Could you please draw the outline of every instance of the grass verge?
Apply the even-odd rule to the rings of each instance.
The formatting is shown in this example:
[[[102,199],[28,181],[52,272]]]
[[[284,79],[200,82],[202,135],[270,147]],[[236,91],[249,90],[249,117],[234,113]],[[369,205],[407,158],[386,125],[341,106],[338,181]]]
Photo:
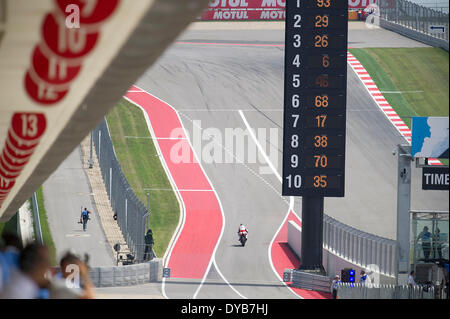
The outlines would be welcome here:
[[[180,209],[178,201],[164,170],[147,126],[142,110],[123,98],[114,109],[106,116],[116,154],[126,177],[138,198],[145,204],[147,203],[147,191],[150,195],[149,199],[150,213],[149,223],[155,239],[154,250],[158,257],[162,257],[166,250],[178,223]]]
[[[350,49],[349,51],[359,60],[369,73],[384,96],[404,122],[411,128],[411,116],[449,116],[449,53],[439,48],[367,48],[365,49]]]
[[[426,116],[449,117],[449,53],[439,48],[366,48],[348,50],[358,59],[368,72],[388,102],[409,128],[411,128],[411,117],[418,116]],[[448,159],[441,159],[444,165],[448,165]]]

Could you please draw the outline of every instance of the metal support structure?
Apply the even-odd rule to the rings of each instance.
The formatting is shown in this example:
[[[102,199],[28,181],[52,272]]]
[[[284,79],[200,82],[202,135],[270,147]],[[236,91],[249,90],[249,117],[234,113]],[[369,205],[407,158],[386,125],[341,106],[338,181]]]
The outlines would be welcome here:
[[[436,228],[438,227],[438,223],[448,221],[449,211],[427,210],[411,210],[410,214],[412,218],[412,230],[413,234],[412,239],[412,247],[413,253],[412,270],[416,271],[416,269],[418,258],[417,252],[418,230],[418,224],[419,220],[425,221],[426,220],[432,222],[431,231],[433,241],[435,241]],[[437,251],[436,250],[438,245],[433,244],[432,249],[431,255],[431,259],[437,259],[436,255]],[[441,238],[438,239],[440,242]]]
[[[36,193],[33,193],[31,200],[32,204],[33,216],[34,220],[34,224],[36,239],[39,244],[43,244],[43,238],[40,220],[39,211],[37,200]]]
[[[397,262],[396,277],[397,285],[407,284],[407,280],[410,269],[410,217],[411,193],[411,164],[412,160],[411,155],[411,146],[407,144],[398,144],[398,178],[397,201],[397,242],[398,246],[397,253]]]
[[[318,196],[313,197],[311,196],[304,196],[302,199],[302,232],[301,265],[298,270],[314,271],[315,272],[324,273],[324,270],[322,262],[323,252],[323,223],[324,201],[324,197]]]

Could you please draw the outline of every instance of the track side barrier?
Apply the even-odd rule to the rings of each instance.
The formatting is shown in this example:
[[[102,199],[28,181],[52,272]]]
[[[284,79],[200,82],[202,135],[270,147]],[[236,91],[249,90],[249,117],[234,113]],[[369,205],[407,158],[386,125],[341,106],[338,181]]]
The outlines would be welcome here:
[[[338,285],[337,295],[338,299],[435,299],[435,291],[434,287],[425,288],[420,286],[416,286],[412,287],[404,285],[403,286],[387,285],[356,284],[342,283]]]
[[[381,27],[435,47],[440,47],[449,52],[449,24],[448,3],[447,6],[447,12],[442,11],[446,8],[441,8],[441,10],[426,7],[407,0],[379,0],[380,8],[379,18]],[[391,1],[393,5],[390,5]]]
[[[324,236],[323,245],[323,266],[328,276],[340,275],[341,270],[345,268],[353,268],[358,275],[362,269],[369,274],[371,279],[376,283],[389,284],[394,284],[396,269],[395,267],[396,241],[363,232],[347,225],[343,224],[329,216],[325,215],[324,220],[323,232]],[[301,227],[290,220],[288,228],[288,244],[297,256],[301,256]]]
[[[124,266],[106,267],[92,267],[90,270],[90,277],[95,287],[108,287],[127,286],[136,285],[154,282],[158,282],[162,280],[162,259],[154,259],[148,262]]]

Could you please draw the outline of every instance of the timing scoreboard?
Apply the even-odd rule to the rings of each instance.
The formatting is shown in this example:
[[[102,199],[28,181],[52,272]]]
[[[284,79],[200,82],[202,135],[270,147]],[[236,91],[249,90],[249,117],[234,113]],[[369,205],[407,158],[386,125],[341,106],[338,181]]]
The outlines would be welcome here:
[[[348,29],[348,1],[342,0],[287,0],[286,7],[284,113],[283,179],[283,188],[282,192],[284,196],[306,196],[343,197],[345,185],[345,151],[346,117],[347,59]]]

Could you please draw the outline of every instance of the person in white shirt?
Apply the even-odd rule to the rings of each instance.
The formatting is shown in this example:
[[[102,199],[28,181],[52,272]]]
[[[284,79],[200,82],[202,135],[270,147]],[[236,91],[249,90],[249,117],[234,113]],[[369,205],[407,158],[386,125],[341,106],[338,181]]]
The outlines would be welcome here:
[[[364,270],[361,270],[360,275],[360,283],[362,284],[366,284],[368,276],[367,275]]]
[[[339,274],[338,276],[337,274],[332,282],[331,287],[332,298],[335,299],[337,299],[337,291],[339,283],[341,282]]]

